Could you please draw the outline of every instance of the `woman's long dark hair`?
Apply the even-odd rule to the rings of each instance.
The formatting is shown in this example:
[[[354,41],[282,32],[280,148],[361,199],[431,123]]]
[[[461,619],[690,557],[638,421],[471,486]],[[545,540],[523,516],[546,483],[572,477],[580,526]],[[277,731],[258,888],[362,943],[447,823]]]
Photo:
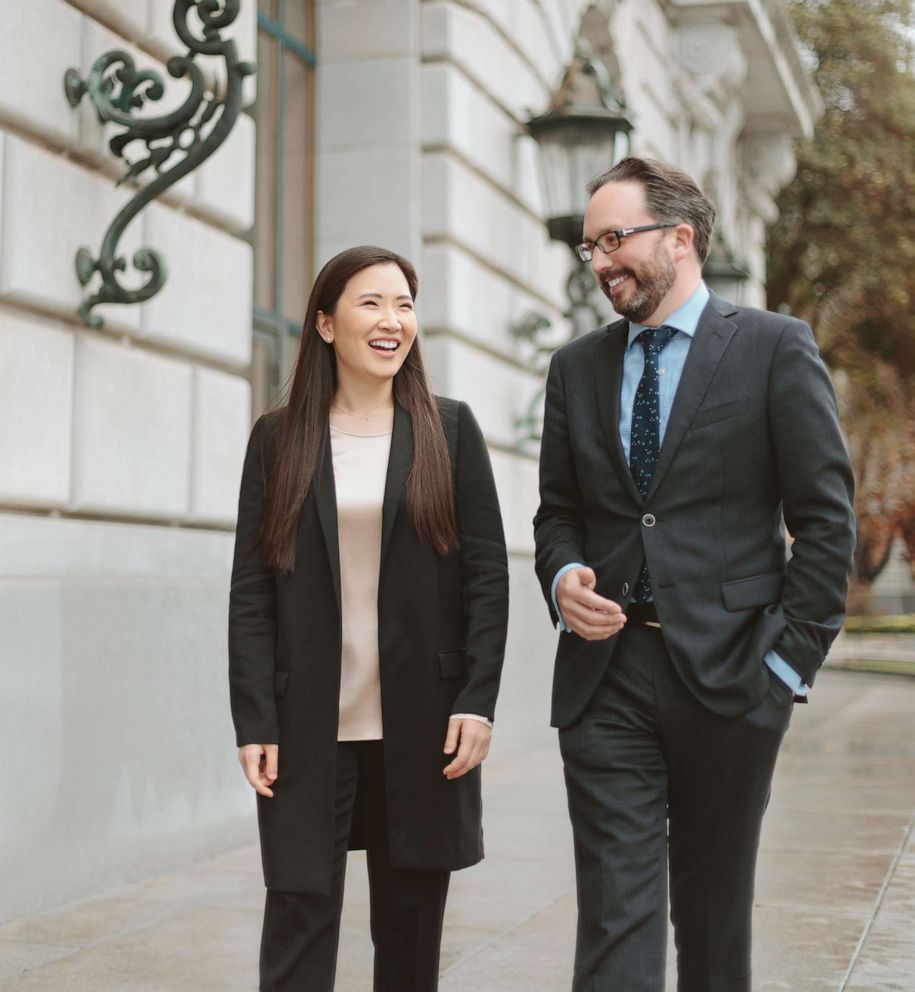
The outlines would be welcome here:
[[[263,538],[267,565],[286,575],[295,568],[297,524],[303,503],[324,458],[326,430],[337,381],[335,349],[317,334],[317,312],[332,314],[350,277],[371,265],[395,263],[405,276],[412,298],[417,296],[418,280],[414,268],[406,259],[391,251],[372,246],[360,246],[343,251],[326,263],[317,277],[308,302],[299,351],[284,412],[271,473],[267,483]],[[458,545],[450,460],[441,420],[427,380],[418,336],[393,381],[394,398],[410,415],[413,428],[413,456],[406,487],[407,510],[418,535],[443,556]]]

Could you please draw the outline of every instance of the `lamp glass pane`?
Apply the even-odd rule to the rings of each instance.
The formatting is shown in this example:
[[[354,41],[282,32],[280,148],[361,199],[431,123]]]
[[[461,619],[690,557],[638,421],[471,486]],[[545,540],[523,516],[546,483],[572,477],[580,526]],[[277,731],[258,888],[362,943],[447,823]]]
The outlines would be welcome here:
[[[587,186],[590,181],[610,168],[620,157],[616,153],[618,147],[613,133],[605,132],[601,134],[592,133],[590,141],[580,143],[575,149],[572,169],[574,186],[580,198],[580,212],[583,213],[588,201]]]
[[[583,214],[588,200],[586,185],[593,177],[609,168],[620,156],[617,151],[628,147],[627,135],[619,133],[613,124],[589,120],[585,121],[572,119],[555,125],[539,138],[547,213],[549,217],[575,216]]]
[[[563,142],[555,140],[555,135],[542,138],[540,143],[541,177],[544,195],[544,207],[547,217],[567,216],[571,212],[572,196],[571,164],[568,148]]]

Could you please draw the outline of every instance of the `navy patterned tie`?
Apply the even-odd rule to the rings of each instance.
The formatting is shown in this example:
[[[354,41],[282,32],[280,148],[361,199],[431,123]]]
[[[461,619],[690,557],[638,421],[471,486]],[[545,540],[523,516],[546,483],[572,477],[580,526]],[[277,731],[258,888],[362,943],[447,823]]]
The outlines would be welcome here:
[[[657,328],[647,328],[640,333],[636,340],[642,345],[645,357],[644,370],[636,391],[633,407],[630,449],[630,467],[633,478],[642,496],[647,496],[655,470],[660,448],[659,378],[658,364],[660,353],[677,332],[675,328],[662,326]],[[649,602],[652,598],[651,585],[646,560],[643,564],[634,595],[635,602]]]

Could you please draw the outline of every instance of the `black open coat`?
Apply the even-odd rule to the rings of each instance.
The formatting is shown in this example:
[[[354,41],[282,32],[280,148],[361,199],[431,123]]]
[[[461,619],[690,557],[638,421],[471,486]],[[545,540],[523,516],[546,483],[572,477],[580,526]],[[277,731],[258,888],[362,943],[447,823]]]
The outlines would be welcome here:
[[[505,647],[508,601],[507,562],[501,517],[487,449],[475,419],[466,404],[437,399],[451,458],[460,549],[442,557],[418,538],[405,506],[405,484],[412,458],[412,421],[403,408],[396,405],[383,508],[378,613],[388,837],[392,864],[399,868],[455,870],[475,863],[483,857],[479,767],[451,782],[441,772],[452,758],[442,753],[450,713],[471,713],[493,718]],[[232,710],[238,745],[279,743],[279,768],[273,798],[256,797],[266,886],[285,891],[328,893],[331,881],[341,640],[340,577],[334,484],[329,435],[325,441],[324,464],[305,500],[298,527],[296,565],[290,576],[279,576],[265,567],[261,536],[265,492],[282,416],[280,410],[261,417],[252,430],[242,476],[229,611],[229,670]],[[356,815],[349,847],[363,847]]]

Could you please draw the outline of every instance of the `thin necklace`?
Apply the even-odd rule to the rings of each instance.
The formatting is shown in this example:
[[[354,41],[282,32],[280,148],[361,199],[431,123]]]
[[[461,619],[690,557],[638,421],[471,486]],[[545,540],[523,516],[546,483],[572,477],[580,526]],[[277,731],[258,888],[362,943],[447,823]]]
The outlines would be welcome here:
[[[346,409],[335,403],[331,404],[332,408],[337,410],[364,422],[371,422],[382,410],[391,409],[392,405],[391,401],[386,401],[383,405],[375,410],[370,416],[365,416]]]

